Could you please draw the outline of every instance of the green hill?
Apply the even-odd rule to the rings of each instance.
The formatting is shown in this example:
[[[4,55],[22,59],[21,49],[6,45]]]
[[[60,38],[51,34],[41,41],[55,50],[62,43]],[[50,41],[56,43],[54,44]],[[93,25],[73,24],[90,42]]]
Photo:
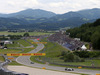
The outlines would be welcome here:
[[[93,47],[93,48],[98,50],[99,49],[100,51],[100,19],[98,19],[93,23],[88,23],[84,24],[80,27],[75,28],[67,30],[66,33],[70,33],[70,37],[75,38],[79,38],[83,41],[87,42],[91,42]]]

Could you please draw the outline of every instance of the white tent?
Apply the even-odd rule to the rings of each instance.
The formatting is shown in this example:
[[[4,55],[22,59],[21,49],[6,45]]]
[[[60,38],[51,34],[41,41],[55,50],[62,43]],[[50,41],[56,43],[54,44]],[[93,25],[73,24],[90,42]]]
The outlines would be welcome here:
[[[4,41],[4,44],[12,44],[12,41]]]
[[[84,44],[81,48],[82,50],[86,50],[87,49],[85,45]]]

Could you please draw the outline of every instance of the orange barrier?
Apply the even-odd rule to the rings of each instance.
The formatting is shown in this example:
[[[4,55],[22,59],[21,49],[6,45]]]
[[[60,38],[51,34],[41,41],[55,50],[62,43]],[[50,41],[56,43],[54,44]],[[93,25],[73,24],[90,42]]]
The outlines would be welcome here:
[[[44,66],[42,69],[46,69]]]
[[[15,59],[13,58],[7,58],[10,59]]]
[[[83,67],[80,67],[82,66],[78,67],[80,69]]]

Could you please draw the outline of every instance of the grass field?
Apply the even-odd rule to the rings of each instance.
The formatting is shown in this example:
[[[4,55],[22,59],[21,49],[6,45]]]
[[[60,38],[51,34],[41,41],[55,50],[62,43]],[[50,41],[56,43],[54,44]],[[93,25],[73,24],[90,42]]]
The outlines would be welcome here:
[[[47,42],[47,44],[45,45],[46,49],[45,47],[46,51],[45,49],[46,57],[55,58],[59,56],[60,54],[61,56],[61,52],[64,51],[69,51],[67,49],[56,43],[54,43],[50,42],[45,39],[41,40],[43,42]]]
[[[15,42],[12,44],[7,44],[8,49],[9,48],[12,47],[20,47],[20,46],[17,41],[13,41]]]
[[[87,60],[84,62],[64,62],[63,60],[56,58],[54,58],[50,61],[53,62],[64,64],[75,65],[90,66],[92,65],[92,62],[95,62],[93,63],[94,65],[94,66],[98,67],[99,66],[100,68],[100,60],[94,60],[96,59],[92,60]]]
[[[35,48],[37,45],[38,44],[34,44],[31,42],[35,42],[33,40],[29,39],[26,40],[34,45]]]
[[[12,44],[7,44],[7,46],[8,48],[13,47],[17,48],[15,47],[21,47],[20,44],[25,47],[30,46],[31,46],[28,42],[29,42],[32,43],[33,41],[29,39],[26,40],[28,41],[27,43],[25,40],[22,39],[14,41],[14,43]],[[37,45],[37,44],[33,44],[35,48]],[[18,43],[19,43],[19,44],[18,45]]]
[[[35,59],[36,57],[37,56],[32,56],[31,55],[30,60],[37,63],[43,64],[45,63],[40,62]]]
[[[18,43],[25,47],[30,46],[31,46],[29,43],[22,39],[21,39],[16,42],[20,42]]]
[[[60,59],[59,55],[62,53],[60,52],[68,49],[63,48],[63,47],[56,43],[49,42],[45,39],[41,40],[48,43],[47,44],[46,46],[45,44],[46,48],[46,52],[45,50],[46,56],[44,57],[39,58],[41,57],[35,57],[41,59],[45,61],[46,60],[48,62],[53,62],[51,63],[55,62],[53,63],[63,64],[76,65],[90,66],[91,66],[93,61],[94,66],[100,66],[100,60],[98,59],[99,60],[95,59],[91,60],[87,60],[84,62],[64,62],[64,60]],[[33,56],[32,58],[31,56],[31,60],[39,63],[41,62],[36,61]],[[32,60],[33,57],[34,60]],[[46,58],[45,59],[45,57],[46,57]]]
[[[25,35],[23,34],[27,32],[16,32],[18,33],[4,31],[0,31],[0,35]],[[29,35],[34,36],[43,35],[48,34],[52,34],[52,33],[40,32],[29,32],[28,31]]]
[[[18,52],[22,53],[26,53],[29,52],[34,49],[34,48],[38,45],[34,44],[35,46],[31,48],[25,48],[11,49],[0,49],[0,54],[13,53],[20,53]],[[20,39],[22,40],[15,41],[14,44],[7,44],[7,47],[16,47],[14,48],[19,47],[20,47],[18,43],[18,42],[24,46],[27,47],[25,46],[30,46],[30,44],[26,42],[27,41]],[[16,62],[17,61],[12,61],[9,65],[22,65]],[[0,57],[0,61],[3,62],[4,62],[4,59],[1,55]],[[26,40],[29,41],[31,43],[32,41],[33,43],[33,41],[29,39],[30,40]],[[20,50],[23,49],[23,51]],[[18,49],[19,49],[19,50],[18,51]],[[16,57],[17,57],[17,56],[16,55]]]
[[[0,62],[4,62],[4,59],[1,55],[0,58]]]
[[[12,49],[0,49],[0,54],[12,53],[16,53],[21,51],[22,50]]]
[[[0,49],[0,54],[4,54],[11,53],[17,53],[21,51],[21,50],[9,49]],[[4,63],[4,59],[1,55],[0,57],[0,61],[3,61]]]
[[[24,51],[20,53],[27,53],[34,49],[35,48],[23,48],[24,50]]]
[[[23,65],[16,62],[16,61],[13,61],[7,65]]]
[[[45,58],[45,57],[49,58],[56,58],[60,55],[62,51],[67,51],[67,49],[59,45],[60,44],[50,42],[45,39],[41,40],[41,42],[47,42],[47,44],[45,46],[46,52],[45,50],[46,55],[47,56],[43,57],[40,58]],[[31,57],[31,60],[37,62],[39,62],[35,60],[34,57]],[[40,52],[41,52],[41,51],[40,50]],[[37,58],[37,57],[36,56],[36,58]]]

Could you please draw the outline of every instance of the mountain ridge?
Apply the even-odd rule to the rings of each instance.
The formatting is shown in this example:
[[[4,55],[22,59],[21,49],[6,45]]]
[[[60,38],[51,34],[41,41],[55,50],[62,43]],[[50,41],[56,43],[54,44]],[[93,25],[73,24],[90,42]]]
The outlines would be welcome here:
[[[32,11],[34,10],[32,9],[24,10],[17,13],[17,14],[18,14],[16,18],[16,15],[15,17],[6,17],[3,19],[4,18],[0,18],[0,26],[4,28],[9,28],[7,27],[11,28],[9,27],[14,28],[14,27],[17,28],[15,27],[20,28],[25,28],[26,25],[26,28],[34,28],[32,29],[36,28],[43,29],[47,29],[47,30],[51,28],[52,30],[52,28],[54,29],[58,29],[64,27],[73,27],[71,28],[76,27],[78,27],[85,23],[89,23],[93,22],[97,19],[100,18],[99,14],[100,15],[99,11],[100,13],[100,9],[96,8],[93,9],[90,9],[82,10],[75,12],[72,11],[64,14],[55,14],[54,12],[52,17],[47,17],[43,16],[44,12],[42,15],[42,17],[39,17],[39,15],[41,11],[45,12],[45,11],[40,9],[36,9],[37,11],[35,13],[38,11],[38,14],[37,15],[38,17],[35,16],[36,17],[32,16],[33,12],[32,14],[31,10]],[[31,12],[31,14],[29,14],[30,16],[24,16],[22,15],[18,16],[19,14],[23,14],[23,13],[24,11],[26,15],[28,12]],[[11,21],[11,19],[12,19],[14,18],[14,20]],[[16,14],[16,13],[12,13],[15,15]],[[47,13],[51,13],[53,12],[49,12]],[[89,13],[94,13],[92,14]],[[4,15],[3,13],[2,15]],[[98,14],[95,14],[96,13]]]
[[[30,17],[39,18],[44,17],[49,18],[57,14],[54,13],[49,11],[38,9],[25,9],[27,10],[23,10],[16,13],[4,14],[0,14],[0,17],[8,17],[6,18],[11,17],[15,17],[19,18],[26,17]]]

